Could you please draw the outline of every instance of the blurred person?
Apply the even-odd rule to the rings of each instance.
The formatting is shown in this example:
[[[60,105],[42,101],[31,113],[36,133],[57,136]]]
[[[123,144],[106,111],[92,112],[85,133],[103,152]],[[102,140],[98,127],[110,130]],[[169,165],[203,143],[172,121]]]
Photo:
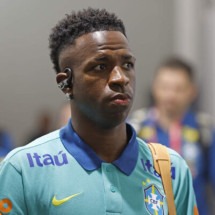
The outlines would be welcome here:
[[[215,144],[213,144],[210,148],[209,152],[209,156],[210,168],[212,171],[209,172],[211,180],[213,184],[213,187],[215,193],[215,170],[214,172],[215,168],[215,158],[214,154],[215,150]],[[213,133],[213,137],[215,140],[215,130]]]
[[[40,110],[37,114],[37,115],[35,119],[35,123],[33,125],[32,132],[31,130],[27,135],[26,140],[24,145],[34,140],[39,137],[40,137],[52,131],[52,117],[50,111],[51,110]]]
[[[4,129],[0,129],[0,160],[6,155],[14,148],[15,148],[15,144],[14,144],[12,136],[6,131]]]
[[[210,207],[211,205],[210,209],[211,207],[212,213],[210,214],[215,214],[215,184],[215,158],[214,154],[215,150],[215,144],[212,144],[209,148],[208,165],[210,170],[209,173],[209,177],[211,181],[212,187],[210,185],[208,188],[208,192],[210,196],[208,197],[210,197],[209,202]],[[215,129],[213,132],[213,137],[211,138],[215,139]]]
[[[56,79],[59,87],[70,99],[72,119],[68,122],[67,126],[42,137],[25,146],[10,153],[0,165],[0,203],[4,203],[5,207],[0,209],[0,211],[10,211],[11,215],[15,214],[36,215],[40,214],[87,215],[117,214],[128,215],[157,214],[168,215],[167,203],[161,179],[153,168],[152,155],[148,146],[144,141],[136,138],[136,134],[133,128],[125,122],[133,102],[135,87],[135,58],[129,46],[123,22],[116,15],[105,10],[88,8],[77,12],[73,12],[60,21],[53,29],[50,38],[51,57],[56,73]],[[168,148],[171,158],[173,175],[172,179],[173,189],[177,214],[194,215],[198,214],[196,206],[195,195],[193,191],[191,174],[187,165],[180,155]]]
[[[61,105],[59,110],[57,114],[57,118],[56,127],[58,129],[66,125],[71,116],[71,106],[69,101],[64,102],[62,105]]]
[[[209,215],[206,199],[207,170],[209,172],[208,153],[209,146],[214,144],[213,131],[213,124],[210,116],[204,113],[195,111],[192,106],[197,96],[197,91],[196,87],[193,67],[187,62],[182,59],[175,57],[171,57],[165,61],[157,68],[152,85],[152,93],[153,105],[149,108],[142,108],[137,110],[132,113],[128,120],[134,127],[138,136],[147,142],[158,142],[177,151],[185,159],[189,166],[192,173],[195,193],[197,198],[197,203],[200,215]]]

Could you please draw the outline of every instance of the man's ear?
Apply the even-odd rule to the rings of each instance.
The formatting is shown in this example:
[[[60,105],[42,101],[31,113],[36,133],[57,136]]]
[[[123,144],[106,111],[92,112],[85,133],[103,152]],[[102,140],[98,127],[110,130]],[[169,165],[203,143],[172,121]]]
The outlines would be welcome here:
[[[61,72],[57,74],[56,78],[56,82],[57,82],[59,88],[66,94],[72,95],[72,70],[70,68],[66,68],[68,69],[65,69],[65,72]]]

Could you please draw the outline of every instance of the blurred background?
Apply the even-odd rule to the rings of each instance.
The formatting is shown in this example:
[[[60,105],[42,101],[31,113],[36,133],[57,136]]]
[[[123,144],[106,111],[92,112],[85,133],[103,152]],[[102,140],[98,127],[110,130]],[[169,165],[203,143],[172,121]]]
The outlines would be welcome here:
[[[0,0],[0,7],[0,108],[0,125],[12,135],[16,146],[25,144],[27,140],[34,136],[38,127],[41,124],[46,125],[43,132],[47,132],[56,128],[57,113],[66,99],[60,90],[59,90],[55,81],[55,74],[49,57],[48,40],[51,28],[66,14],[73,10],[84,8],[89,6],[94,7],[105,8],[116,13],[124,21],[131,47],[137,59],[136,68],[137,83],[135,100],[132,111],[149,103],[149,89],[154,70],[160,61],[169,56],[175,54],[184,57],[194,64],[197,71],[197,77],[200,88],[200,97],[198,103],[199,108],[210,113],[215,118],[215,94],[214,83],[215,63],[214,59],[215,53],[215,0],[209,0],[136,0],[132,1],[118,0],[87,0],[49,0],[45,1],[39,0],[32,1],[24,0]]]

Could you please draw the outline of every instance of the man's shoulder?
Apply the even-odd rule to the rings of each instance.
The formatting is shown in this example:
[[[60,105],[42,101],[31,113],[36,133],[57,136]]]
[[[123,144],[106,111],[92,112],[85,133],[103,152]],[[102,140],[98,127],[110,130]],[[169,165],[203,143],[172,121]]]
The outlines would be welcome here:
[[[214,132],[215,130],[213,117],[209,114],[205,112],[201,111],[196,111],[195,114],[196,121],[198,125],[199,130],[201,138],[201,142],[202,146],[206,147],[206,148],[210,146],[215,140],[214,139]]]
[[[184,169],[188,168],[188,167],[185,161],[177,152],[170,148],[165,146],[170,157],[170,159],[172,166],[177,167],[177,169],[181,169],[186,168]],[[145,159],[153,160],[153,156],[149,148],[148,143],[144,142],[142,139],[138,138],[137,139],[137,140],[139,144],[139,152],[143,157],[144,155]]]
[[[202,111],[199,111],[195,113],[197,121],[200,125],[200,126],[209,127],[209,128],[213,127],[214,123],[213,118],[210,114]]]
[[[144,150],[145,151],[150,152],[150,156],[152,157],[152,155],[149,148],[148,143],[147,143],[140,138],[137,137],[137,142],[138,140],[140,150]],[[183,159],[177,152],[170,148],[165,146],[167,150],[167,151],[169,154],[171,158],[172,159]]]

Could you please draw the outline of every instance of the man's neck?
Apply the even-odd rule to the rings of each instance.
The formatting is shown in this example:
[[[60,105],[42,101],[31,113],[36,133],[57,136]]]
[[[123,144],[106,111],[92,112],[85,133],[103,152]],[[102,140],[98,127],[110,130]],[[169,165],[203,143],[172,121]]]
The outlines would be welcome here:
[[[91,123],[80,123],[76,123],[73,119],[73,127],[74,129],[83,141],[91,147],[101,159],[107,162],[112,162],[118,158],[125,147],[128,141],[126,129],[126,125],[127,124],[123,123],[113,128],[109,129],[103,129]]]
[[[183,113],[169,113],[165,111],[161,111],[163,110],[157,108],[156,110],[157,112],[157,119],[159,123],[165,130],[169,130],[170,126],[176,123],[180,122],[183,116]]]

